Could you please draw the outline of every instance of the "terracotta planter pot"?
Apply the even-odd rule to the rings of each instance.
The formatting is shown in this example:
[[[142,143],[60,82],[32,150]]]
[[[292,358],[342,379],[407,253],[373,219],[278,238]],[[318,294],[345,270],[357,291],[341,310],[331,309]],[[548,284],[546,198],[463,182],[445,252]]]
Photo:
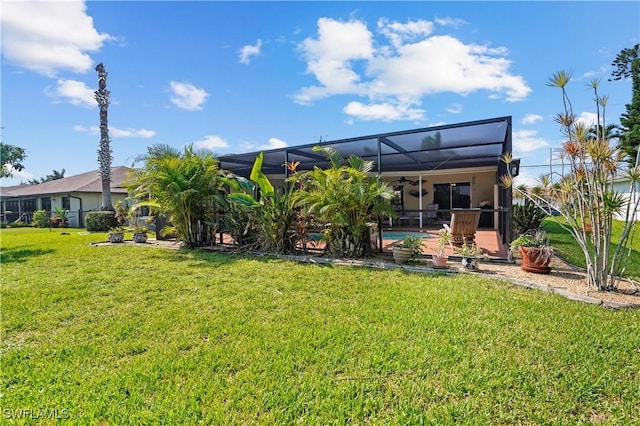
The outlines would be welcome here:
[[[400,264],[405,263],[411,258],[413,253],[413,249],[411,248],[395,247],[393,249],[393,256],[395,263],[396,263]]]
[[[448,256],[444,256],[432,255],[432,258],[433,268],[442,269],[443,269],[447,268]]]
[[[550,273],[551,269],[549,266],[550,260],[542,253],[543,249],[535,247],[526,247],[520,246],[519,250],[522,257],[522,263],[521,268],[528,272],[544,274]]]

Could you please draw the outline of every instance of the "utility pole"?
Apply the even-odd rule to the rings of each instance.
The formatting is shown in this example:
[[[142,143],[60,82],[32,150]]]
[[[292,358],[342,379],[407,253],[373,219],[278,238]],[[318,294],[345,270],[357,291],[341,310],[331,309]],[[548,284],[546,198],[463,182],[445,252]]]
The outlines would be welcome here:
[[[107,90],[107,73],[102,63],[99,63],[95,69],[98,74],[98,88],[94,96],[99,106],[100,130],[100,140],[98,154],[99,172],[101,177],[102,187],[102,201],[101,210],[106,211],[115,211],[112,204],[110,187],[111,181],[111,175],[112,151],[110,145],[108,130],[108,122],[107,113],[109,102],[110,91]]]

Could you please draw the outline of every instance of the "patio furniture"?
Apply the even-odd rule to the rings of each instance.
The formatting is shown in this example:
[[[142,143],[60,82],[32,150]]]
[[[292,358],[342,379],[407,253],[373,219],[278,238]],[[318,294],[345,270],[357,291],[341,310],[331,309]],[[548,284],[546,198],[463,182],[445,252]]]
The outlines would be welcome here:
[[[452,237],[451,245],[459,247],[466,243],[467,245],[471,245],[475,243],[475,237],[478,226],[481,210],[482,209],[467,209],[461,210],[454,209],[452,212],[451,221],[449,226]]]
[[[425,216],[428,224],[433,224],[438,221],[438,214],[439,204],[435,203],[427,205],[426,214]]]

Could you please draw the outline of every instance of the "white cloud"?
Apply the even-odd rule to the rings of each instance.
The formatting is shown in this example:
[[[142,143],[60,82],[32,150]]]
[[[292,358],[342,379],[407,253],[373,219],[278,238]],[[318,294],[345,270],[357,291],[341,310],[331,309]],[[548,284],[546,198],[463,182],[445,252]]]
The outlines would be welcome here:
[[[533,124],[539,121],[543,121],[543,117],[537,114],[535,114],[529,113],[524,116],[521,122],[523,125]]]
[[[86,14],[86,6],[83,1],[3,1],[0,17],[2,25],[2,37],[1,42],[2,54],[7,60],[20,66],[50,77],[54,76],[61,70],[68,70],[78,73],[88,72],[92,67],[92,60],[88,53],[98,51],[104,42],[113,39],[110,35],[98,32],[94,27],[93,18]]]
[[[522,154],[531,152],[543,148],[549,147],[551,145],[544,139],[536,136],[538,131],[532,130],[519,130],[517,131],[513,131],[512,138],[513,136],[513,151],[515,157],[520,157]]]
[[[7,163],[7,164],[2,165],[3,168],[11,173],[12,177],[13,178],[1,178],[4,179],[9,179],[17,181],[18,180],[30,180],[34,178],[34,175],[24,169],[21,171],[16,171],[12,165]],[[9,184],[13,186],[13,183]]]
[[[201,110],[206,99],[209,95],[204,89],[198,88],[190,83],[179,82],[171,81],[170,84],[173,95],[171,98],[171,102],[179,108],[192,111],[195,110]]]
[[[447,17],[441,18],[436,17],[434,21],[435,21],[436,24],[443,26],[451,26],[457,28],[465,24],[467,24],[467,22],[462,19],[456,18]]]
[[[433,23],[425,20],[409,21],[405,24],[403,24],[396,22],[389,22],[385,17],[379,20],[377,25],[380,32],[387,37],[395,48],[398,48],[408,41],[412,41],[431,34],[433,31],[434,27]]]
[[[109,128],[110,132],[110,136],[117,138],[123,138],[127,137],[138,138],[146,138],[144,139],[152,138],[156,133],[155,131],[142,128],[143,129],[133,129],[129,128],[125,129],[121,129],[111,126]]]
[[[97,107],[97,102],[94,97],[94,90],[86,86],[84,82],[72,80],[57,80],[55,89],[46,89],[45,93],[49,96],[59,99],[63,99],[72,104],[72,105],[88,107]]]
[[[581,123],[583,123],[586,127],[590,127],[595,126],[598,120],[597,114],[589,112],[581,112],[576,118],[576,122]]]
[[[539,176],[534,176],[527,171],[520,168],[520,172],[518,176],[514,178],[514,186],[519,186],[524,185],[528,187],[534,187],[540,185],[540,181]]]
[[[281,148],[287,147],[288,145],[286,142],[281,140],[277,138],[270,138],[268,142],[268,144],[264,145],[259,148],[261,150],[265,150]]]
[[[584,79],[585,78],[591,78],[599,76],[605,74],[609,72],[609,68],[605,66],[601,66],[599,70],[597,71],[588,71],[583,74]]]
[[[462,113],[463,109],[463,107],[461,104],[455,103],[446,109],[447,112],[454,114],[458,114]]]
[[[380,120],[387,121],[403,119],[407,119],[418,120],[423,118],[424,111],[419,109],[413,109],[408,105],[395,105],[388,103],[373,104],[365,105],[359,102],[351,102],[344,107],[344,111],[347,115],[367,121],[372,120]]]
[[[142,138],[146,139],[151,138],[156,135],[155,131],[142,128],[143,129],[134,129],[130,128],[124,129],[120,129],[116,127],[109,125],[109,136],[112,138]],[[81,133],[85,133],[93,135],[100,135],[100,130],[99,126],[92,126],[88,127],[79,125],[73,127],[74,131]]]
[[[261,51],[262,41],[261,39],[257,39],[256,45],[247,45],[241,48],[239,56],[240,56],[240,63],[245,64],[249,64],[252,56],[256,56],[260,54]]]
[[[211,150],[223,148],[229,148],[229,143],[219,136],[215,135],[206,135],[204,140],[197,141],[193,143],[194,147]]]
[[[270,138],[267,144],[260,145],[249,142],[244,142],[241,147],[241,150],[245,152],[250,151],[263,151],[287,147],[289,145],[285,142],[277,138]]]
[[[318,23],[318,39],[306,38],[299,47],[307,61],[307,71],[315,76],[322,86],[314,86],[301,89],[296,98],[300,103],[305,103],[328,96],[350,93],[367,93],[359,87],[360,76],[351,68],[354,61],[371,59],[373,54],[372,37],[365,24],[359,21],[342,22],[326,18],[319,18]]]
[[[380,110],[380,106],[385,106],[389,112],[387,119],[414,119],[414,114],[400,114],[389,105],[418,105],[423,97],[432,94],[448,92],[464,95],[481,90],[486,91],[489,98],[503,98],[510,102],[523,100],[531,91],[522,76],[509,73],[511,63],[506,57],[508,53],[506,48],[487,45],[467,44],[449,35],[433,35],[434,24],[428,21],[418,20],[399,23],[382,19],[378,21],[377,31],[389,41],[388,45],[375,38],[364,22],[356,20],[343,22],[327,18],[319,18],[317,38],[306,38],[299,46],[307,65],[307,71],[315,77],[319,84],[301,88],[295,95],[296,102],[304,104],[335,95],[355,95],[369,98],[372,110]],[[351,102],[344,111],[363,110],[363,103]],[[440,25],[451,25],[465,23],[446,18],[435,21]],[[361,116],[372,117],[375,113]]]

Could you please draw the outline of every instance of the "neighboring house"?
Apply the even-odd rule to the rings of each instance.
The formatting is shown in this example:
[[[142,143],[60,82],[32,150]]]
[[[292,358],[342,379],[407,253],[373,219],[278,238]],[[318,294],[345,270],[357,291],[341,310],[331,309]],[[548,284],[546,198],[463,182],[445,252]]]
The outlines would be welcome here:
[[[640,182],[635,182],[635,190],[629,178],[620,178],[615,180],[613,186],[613,190],[623,195],[631,204],[631,208],[637,205],[640,198]],[[633,220],[640,220],[640,212],[637,208],[634,213],[632,210],[630,218]],[[625,220],[624,215],[616,215],[615,217],[620,220]],[[626,215],[626,207],[624,213]]]
[[[58,207],[69,211],[69,227],[85,227],[85,213],[99,210],[102,202],[102,183],[98,170],[89,172],[84,173],[34,185],[23,185],[0,188],[0,213],[2,222],[12,222],[19,219],[30,222],[34,211],[41,210],[52,212]],[[128,193],[123,183],[130,168],[123,166],[111,168],[111,192],[113,206],[120,200],[124,205]]]

